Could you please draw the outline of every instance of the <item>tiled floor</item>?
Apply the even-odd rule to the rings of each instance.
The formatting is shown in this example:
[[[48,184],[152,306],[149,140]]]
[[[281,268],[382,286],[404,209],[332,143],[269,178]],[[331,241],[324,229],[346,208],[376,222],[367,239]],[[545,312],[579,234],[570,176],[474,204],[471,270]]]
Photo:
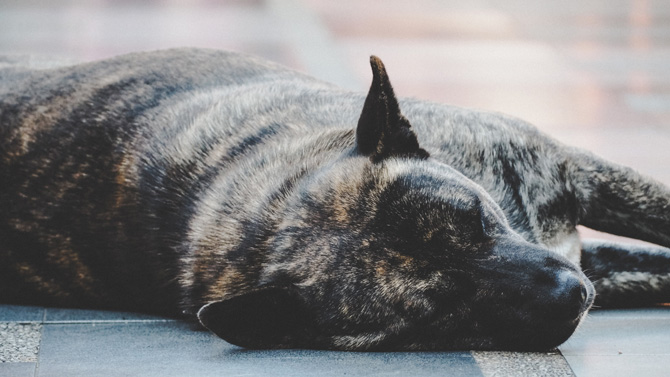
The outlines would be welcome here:
[[[633,167],[670,185],[670,3],[666,0],[496,0],[369,0],[229,0],[221,1],[12,0],[0,2],[0,53],[48,54],[83,60],[99,59],[126,52],[188,45],[237,50],[258,54],[351,89],[364,90],[369,80],[368,56],[375,53],[384,59],[398,94],[470,107],[498,110],[525,118],[564,142],[590,149],[608,158]],[[230,346],[206,332],[193,331],[189,324],[134,314],[0,306],[0,361],[0,376],[275,375],[494,375],[661,376],[670,374],[670,308],[595,312],[557,354],[473,353],[348,353],[305,351],[247,351]]]
[[[560,352],[542,353],[472,352],[360,353],[301,350],[249,351],[230,345],[210,333],[198,330],[191,324],[164,318],[128,313],[12,306],[0,305],[0,376],[229,376],[342,376],[347,375],[386,376],[392,375],[403,376],[612,376],[666,376],[670,368],[670,350],[667,346],[670,338],[670,312],[661,308],[595,312],[571,339],[560,348]]]

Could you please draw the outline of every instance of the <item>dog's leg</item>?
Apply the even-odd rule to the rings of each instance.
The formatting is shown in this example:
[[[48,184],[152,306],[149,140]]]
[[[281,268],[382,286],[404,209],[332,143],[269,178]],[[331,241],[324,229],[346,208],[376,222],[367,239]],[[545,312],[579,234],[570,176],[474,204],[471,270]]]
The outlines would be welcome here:
[[[661,247],[645,246],[606,242],[594,240],[585,240],[582,244],[582,268],[587,276],[593,281],[596,292],[596,298],[595,305],[602,307],[619,307],[642,306],[658,303],[670,302],[670,249]]]
[[[580,224],[596,230],[646,241],[670,248],[670,189],[661,183],[645,177],[631,169],[614,164],[585,153],[574,156],[574,161],[579,165],[573,183],[581,194],[580,201],[583,209]]]

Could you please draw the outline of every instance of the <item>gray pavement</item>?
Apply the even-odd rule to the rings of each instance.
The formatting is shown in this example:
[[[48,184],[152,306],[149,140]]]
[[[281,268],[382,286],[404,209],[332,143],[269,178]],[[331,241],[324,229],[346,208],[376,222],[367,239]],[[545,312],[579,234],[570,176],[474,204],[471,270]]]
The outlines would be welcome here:
[[[592,313],[575,335],[556,351],[543,353],[485,352],[426,352],[368,353],[303,350],[274,350],[262,351],[246,350],[229,344],[206,331],[199,330],[192,324],[165,318],[129,313],[0,305],[0,376],[289,376],[579,376],[629,376],[639,373],[643,376],[667,376],[670,366],[670,308],[598,311]]]

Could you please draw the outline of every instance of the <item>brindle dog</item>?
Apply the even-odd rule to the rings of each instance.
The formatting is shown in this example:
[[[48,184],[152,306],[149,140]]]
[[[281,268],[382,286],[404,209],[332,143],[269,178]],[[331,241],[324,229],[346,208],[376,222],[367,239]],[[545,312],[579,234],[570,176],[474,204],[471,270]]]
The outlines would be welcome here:
[[[106,61],[51,69],[29,69],[25,65],[4,63],[0,79],[0,301],[14,303],[131,310],[194,318],[230,343],[253,348],[303,347],[348,350],[406,350],[473,349],[544,350],[557,346],[572,334],[594,301],[594,286],[601,306],[647,305],[670,300],[670,253],[669,249],[579,242],[577,224],[670,247],[670,190],[661,184],[581,150],[563,146],[522,121],[499,114],[468,110],[409,99],[397,101],[381,60],[371,57],[373,79],[369,94],[351,93],[272,63],[235,53],[188,49],[126,55]]]

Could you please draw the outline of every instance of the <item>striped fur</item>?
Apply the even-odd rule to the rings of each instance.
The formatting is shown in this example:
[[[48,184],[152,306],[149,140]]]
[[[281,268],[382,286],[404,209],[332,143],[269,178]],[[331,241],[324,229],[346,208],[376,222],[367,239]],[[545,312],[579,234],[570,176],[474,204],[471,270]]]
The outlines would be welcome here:
[[[271,63],[235,53],[193,49],[180,49],[127,55],[105,61],[48,69],[28,69],[15,62],[0,69],[0,299],[5,302],[142,311],[198,319],[208,328],[231,343],[254,348],[302,347],[353,350],[508,349],[551,349],[572,335],[594,300],[593,286],[580,269],[581,250],[575,227],[581,224],[670,246],[670,194],[667,187],[582,151],[561,145],[520,120],[498,114],[467,110],[410,99],[397,100],[381,60],[372,58],[373,78],[370,93],[351,93]],[[638,255],[653,254],[656,265],[631,263],[627,248],[616,246],[619,262],[610,262],[612,253],[595,246],[584,249],[584,266],[593,272],[603,305],[626,305],[630,282],[645,279],[659,283],[639,284],[637,305],[670,299],[670,254],[667,249],[629,251]]]

